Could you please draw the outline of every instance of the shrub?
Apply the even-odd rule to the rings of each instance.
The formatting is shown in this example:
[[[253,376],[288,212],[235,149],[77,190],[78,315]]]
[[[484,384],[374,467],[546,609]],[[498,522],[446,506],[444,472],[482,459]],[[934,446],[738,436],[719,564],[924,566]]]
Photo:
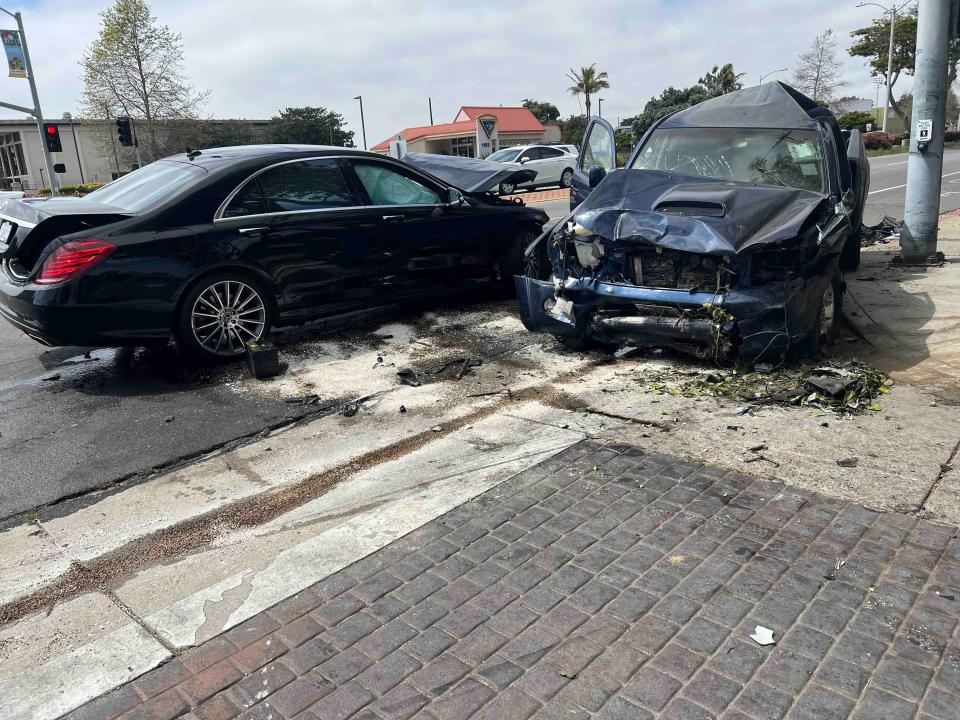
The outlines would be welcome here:
[[[70,196],[81,197],[103,186],[106,183],[94,183],[82,183],[65,185],[61,185],[59,189],[61,195]],[[43,196],[50,195],[50,189],[45,187],[38,189],[37,194]]]
[[[838,118],[838,123],[842,129],[858,129],[864,132],[867,124],[876,122],[872,113],[856,111],[857,112],[849,112],[844,114]]]
[[[955,142],[960,141],[960,131],[944,131],[944,142]]]
[[[893,146],[892,136],[882,131],[871,131],[873,132],[864,133],[862,137],[867,150],[872,150],[887,149]]]

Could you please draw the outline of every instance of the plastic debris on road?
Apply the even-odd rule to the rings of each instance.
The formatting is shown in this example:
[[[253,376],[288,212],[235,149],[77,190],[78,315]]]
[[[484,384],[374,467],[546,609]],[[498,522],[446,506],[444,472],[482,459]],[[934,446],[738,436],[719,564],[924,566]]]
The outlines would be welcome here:
[[[774,634],[772,630],[763,626],[757,625],[754,632],[750,637],[752,639],[760,645],[765,646],[775,644]]]

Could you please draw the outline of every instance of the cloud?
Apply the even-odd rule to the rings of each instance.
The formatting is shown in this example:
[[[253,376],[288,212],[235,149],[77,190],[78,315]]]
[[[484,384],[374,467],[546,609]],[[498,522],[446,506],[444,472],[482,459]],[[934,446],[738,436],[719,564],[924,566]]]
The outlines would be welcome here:
[[[588,4],[566,0],[495,0],[483,4],[428,0],[334,2],[330,0],[154,0],[152,7],[159,20],[184,36],[186,74],[198,89],[212,91],[205,113],[217,117],[268,118],[286,106],[321,105],[342,113],[360,140],[360,117],[355,95],[363,95],[368,139],[370,146],[404,127],[429,123],[427,98],[432,96],[435,122],[450,122],[461,104],[517,105],[526,97],[552,101],[566,114],[580,112],[578,101],[567,92],[566,69],[594,63],[609,73],[612,88],[604,93],[604,115],[627,117],[640,111],[647,100],[667,86],[688,86],[715,64],[732,62],[747,83],[757,83],[761,73],[792,66],[817,33],[834,28],[848,84],[845,93],[874,98],[875,88],[861,59],[847,56],[848,32],[871,21],[873,10],[829,0],[597,0]],[[52,118],[67,110],[77,114],[81,89],[79,58],[96,35],[103,1],[36,0],[22,9],[44,111]],[[24,80],[1,78],[0,95],[9,102],[29,105],[29,91]],[[895,86],[898,93],[909,89],[909,77]]]

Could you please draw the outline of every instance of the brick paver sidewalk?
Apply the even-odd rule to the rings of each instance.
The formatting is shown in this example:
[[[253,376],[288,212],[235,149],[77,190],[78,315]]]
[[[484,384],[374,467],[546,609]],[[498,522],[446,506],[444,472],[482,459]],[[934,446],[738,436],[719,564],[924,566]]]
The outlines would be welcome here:
[[[585,442],[526,472],[283,603],[75,712],[73,718],[139,717],[256,718],[495,718],[780,718],[957,719],[960,714],[960,544],[956,529],[897,514],[883,514],[797,489],[619,445]],[[775,630],[776,646],[761,647],[748,637],[758,623]]]
[[[521,198],[526,203],[565,199],[569,198],[569,189],[565,188],[548,190],[536,190],[517,193],[514,195],[504,196],[505,199]]]

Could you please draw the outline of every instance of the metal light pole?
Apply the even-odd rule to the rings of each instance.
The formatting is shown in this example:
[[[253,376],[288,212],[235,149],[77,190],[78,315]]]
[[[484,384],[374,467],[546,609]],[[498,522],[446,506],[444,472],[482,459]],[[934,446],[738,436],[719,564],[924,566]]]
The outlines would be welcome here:
[[[937,232],[942,180],[944,135],[947,91],[948,51],[952,3],[944,0],[920,0],[918,18],[912,122],[908,163],[904,222],[900,237],[901,252],[900,259],[908,264],[924,264],[941,261],[943,256],[937,253]]]
[[[33,103],[32,109],[3,102],[0,102],[0,106],[26,113],[35,117],[41,146],[43,153],[51,190],[51,195],[58,196],[58,190],[56,177],[53,171],[53,162],[46,143],[46,137],[43,126],[43,116],[41,110],[28,48],[20,12],[13,13],[0,6],[1,11],[11,16],[17,21],[19,36],[24,55],[27,77],[31,91]]]
[[[71,112],[67,112],[63,114],[63,119],[68,120],[70,124],[71,132],[73,137],[80,175],[82,185],[85,181],[77,136]]]
[[[602,106],[603,98],[598,98],[598,117],[602,117]]]
[[[896,16],[897,12],[909,4],[913,0],[908,0],[899,6],[892,4],[889,8],[877,3],[869,2],[861,2],[856,7],[864,7],[870,5],[881,8],[885,14],[890,14],[890,28],[888,52],[888,59],[886,77],[886,87],[885,102],[883,108],[882,129],[885,133],[888,128],[888,109],[892,94],[890,83],[892,72],[894,41]]]
[[[788,70],[788,68],[783,68],[777,70],[771,71],[767,73],[760,75],[760,81],[758,85],[762,85],[765,78],[771,76],[769,75],[775,74],[780,72],[784,72]]]
[[[367,141],[365,131],[365,124],[363,108],[362,95],[359,95],[353,98],[359,101],[361,117],[362,134],[364,146],[364,150],[367,150]]]

